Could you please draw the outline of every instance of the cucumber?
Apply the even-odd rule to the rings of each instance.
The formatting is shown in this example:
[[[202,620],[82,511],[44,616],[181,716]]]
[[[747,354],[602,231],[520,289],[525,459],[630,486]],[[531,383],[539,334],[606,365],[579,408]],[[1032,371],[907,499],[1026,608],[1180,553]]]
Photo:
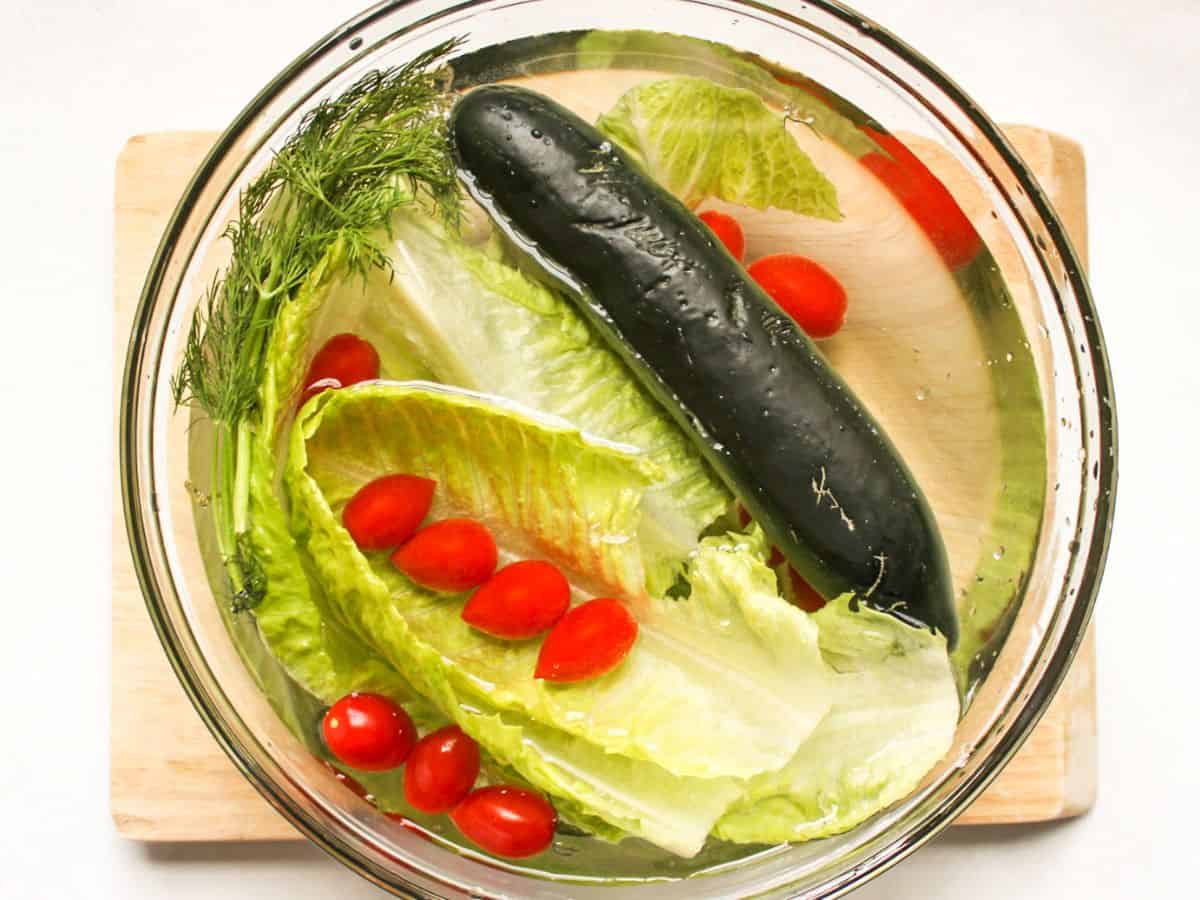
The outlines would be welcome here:
[[[544,95],[513,86],[493,85],[473,90],[458,101],[450,117],[453,151],[469,191],[567,290],[598,330],[700,448],[709,463],[803,577],[828,598],[851,590],[863,601],[909,623],[939,630],[954,647],[958,630],[946,552],[931,510],[902,459],[877,423],[816,347],[751,279],[702,222],[595,128]]]

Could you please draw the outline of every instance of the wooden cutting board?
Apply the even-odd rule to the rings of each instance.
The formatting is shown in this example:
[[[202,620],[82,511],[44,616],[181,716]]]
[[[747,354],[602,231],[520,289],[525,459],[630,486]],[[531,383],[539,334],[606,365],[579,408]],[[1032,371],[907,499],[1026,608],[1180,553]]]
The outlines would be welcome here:
[[[111,774],[110,792],[111,812],[119,834],[142,841],[233,841],[301,839],[300,835],[263,800],[223,754],[190,705],[171,670],[146,613],[128,550],[118,488],[115,484],[113,514]],[[1096,787],[1094,645],[1090,633],[1062,690],[1027,743],[985,794],[957,821],[962,825],[1047,821],[1081,814],[1092,806]],[[122,364],[134,309],[157,243],[180,194],[216,135],[206,132],[173,132],[132,137],[117,159],[115,192],[115,360]],[[1039,129],[1017,126],[1005,130],[1048,193],[1085,259],[1087,242],[1084,162],[1081,148],[1072,141]],[[926,160],[960,200],[995,253],[1002,270],[1020,265],[998,237],[998,225],[990,220],[981,197],[972,205],[972,187],[963,175],[931,158]],[[120,371],[114,374],[119,398]]]

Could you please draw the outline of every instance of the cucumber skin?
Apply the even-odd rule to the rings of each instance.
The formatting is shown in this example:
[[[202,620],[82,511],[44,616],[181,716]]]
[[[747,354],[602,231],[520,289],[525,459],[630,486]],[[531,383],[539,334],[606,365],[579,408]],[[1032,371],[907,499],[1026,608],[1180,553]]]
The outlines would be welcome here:
[[[506,228],[535,245],[547,269],[565,284],[588,318],[700,448],[709,463],[798,571],[826,597],[852,590],[867,603],[911,623],[940,630],[953,648],[958,630],[947,556],[931,510],[893,444],[816,347],[751,279],[700,220],[595,128],[547,97],[516,86],[494,85],[477,88],[459,100],[450,116],[453,150],[468,187]]]

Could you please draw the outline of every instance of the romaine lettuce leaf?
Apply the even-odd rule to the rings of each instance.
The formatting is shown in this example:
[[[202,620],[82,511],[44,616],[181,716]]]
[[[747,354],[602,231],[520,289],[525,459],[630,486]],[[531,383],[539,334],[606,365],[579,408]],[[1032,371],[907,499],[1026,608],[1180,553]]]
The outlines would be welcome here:
[[[835,186],[824,177],[786,129],[782,115],[771,110],[757,95],[742,89],[723,86],[704,78],[678,77],[640,85],[630,90],[597,123],[600,130],[636,157],[654,178],[692,208],[708,196],[759,209],[772,207],[835,221],[841,217]]]
[[[406,337],[409,351],[441,383],[496,394],[565,419],[590,434],[636,446],[657,466],[660,474],[646,492],[639,534],[649,590],[657,595],[670,586],[701,533],[728,508],[731,498],[697,451],[656,402],[644,392],[620,359],[594,334],[567,299],[513,267],[447,233],[439,223],[414,211],[395,216],[392,225],[391,275],[378,274],[364,290],[390,312],[389,329]]]
[[[810,78],[770,60],[718,43],[680,34],[635,29],[618,31],[596,30],[588,32],[575,41],[575,66],[580,69],[632,69],[701,77],[723,85],[747,89],[784,110],[787,115],[857,158],[881,149],[855,122],[867,123],[866,115]],[[553,56],[547,56],[554,64],[561,65]]]
[[[736,842],[767,843],[807,840],[844,832],[910,793],[951,747],[960,709],[954,675],[942,636],[912,628],[892,617],[859,604],[855,609],[848,594],[830,603],[813,616],[820,631],[821,654],[833,670],[833,708],[785,768],[753,778],[745,795],[718,823],[715,835]]]
[[[347,540],[338,552],[355,557],[355,575],[330,571],[322,580],[364,637],[406,674],[414,641],[436,650],[455,688],[587,740],[611,753],[647,760],[679,776],[745,778],[783,765],[828,709],[825,674],[812,621],[778,597],[773,575],[747,540],[705,541],[688,568],[693,590],[686,603],[641,595],[640,558],[636,536],[641,492],[653,470],[649,461],[613,446],[595,443],[567,425],[465,392],[419,384],[375,384],[340,391],[304,413],[293,440],[287,480],[304,529],[341,529],[337,511],[362,483],[387,472],[406,471],[437,479],[439,496],[453,511],[487,521],[519,556],[544,555],[626,597],[641,627],[638,645],[619,669],[592,682],[564,687],[533,679],[538,642],[505,642],[482,635],[461,621],[462,598],[449,598],[414,586],[381,555],[366,558]],[[351,563],[314,551],[316,565],[337,568]]]
[[[401,676],[333,617],[319,584],[309,580],[307,565],[288,528],[287,517],[273,491],[273,460],[269,457],[256,457],[252,464],[250,537],[267,582],[267,591],[254,612],[262,636],[276,658],[303,687],[327,704],[352,691],[374,691],[405,702],[413,693]]]
[[[414,694],[404,678],[337,619],[320,586],[310,575],[311,563],[290,532],[276,462],[287,444],[284,440],[309,360],[327,337],[372,314],[361,300],[361,290],[348,290],[340,276],[344,253],[340,242],[335,243],[298,292],[281,305],[267,345],[260,399],[261,420],[250,444],[251,458],[247,466],[249,505],[247,535],[266,582],[265,594],[253,611],[263,641],[292,678],[323,703],[330,703],[352,691],[376,691],[406,704],[411,715],[429,722],[437,721],[436,713]],[[394,377],[419,376],[424,370],[408,360],[395,341],[380,340],[382,369]]]

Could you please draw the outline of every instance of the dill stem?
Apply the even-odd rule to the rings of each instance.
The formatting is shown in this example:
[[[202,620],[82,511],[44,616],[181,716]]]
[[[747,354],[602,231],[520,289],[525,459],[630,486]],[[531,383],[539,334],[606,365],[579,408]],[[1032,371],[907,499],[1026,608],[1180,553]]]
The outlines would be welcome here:
[[[234,437],[229,425],[225,423],[217,423],[211,474],[213,519],[218,550],[225,564],[234,592],[240,591],[244,585],[243,574],[237,560],[237,544],[233,518],[232,500],[234,460]]]
[[[249,512],[250,458],[253,432],[247,419],[243,418],[238,424],[235,438],[233,491],[232,498],[232,528],[235,539],[246,531],[248,527]]]

